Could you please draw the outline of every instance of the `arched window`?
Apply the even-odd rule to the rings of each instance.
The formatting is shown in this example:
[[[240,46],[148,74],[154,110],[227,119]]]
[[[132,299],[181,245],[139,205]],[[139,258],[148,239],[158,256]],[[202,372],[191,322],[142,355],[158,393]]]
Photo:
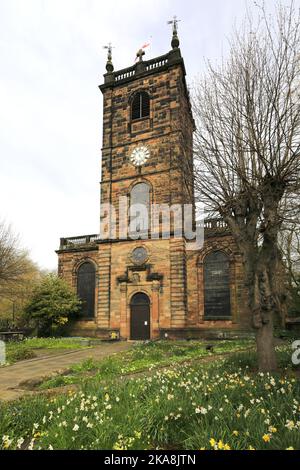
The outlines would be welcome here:
[[[137,239],[140,235],[142,236],[148,234],[149,225],[150,221],[150,186],[146,183],[141,182],[134,185],[131,191],[130,196],[130,233],[131,237]]]
[[[77,281],[77,293],[82,302],[81,311],[81,316],[86,318],[90,318],[94,317],[95,305],[95,286],[96,282],[95,269],[94,265],[90,262],[85,262],[78,268]]]
[[[215,251],[206,256],[204,263],[204,316],[210,318],[228,318],[231,316],[230,295],[230,270],[229,259],[227,255],[220,251]]]
[[[149,117],[150,113],[150,99],[148,93],[143,91],[144,92],[140,92],[136,93],[133,99],[131,107],[131,119],[134,120]]]

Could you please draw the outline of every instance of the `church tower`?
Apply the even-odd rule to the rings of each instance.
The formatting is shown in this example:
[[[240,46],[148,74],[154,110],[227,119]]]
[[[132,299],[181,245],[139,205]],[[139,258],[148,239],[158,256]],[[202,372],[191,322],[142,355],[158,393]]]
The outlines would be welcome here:
[[[115,228],[114,241],[108,237],[100,243],[99,273],[100,277],[98,317],[99,328],[116,328],[120,322],[122,337],[135,337],[135,331],[146,338],[156,336],[160,327],[185,327],[187,310],[185,239],[173,238],[173,218],[171,213],[170,238],[162,239],[162,233],[139,239],[134,241],[120,232],[120,220],[124,215],[120,209],[120,197],[128,201],[128,207],[135,203],[142,204],[148,207],[154,204],[167,206],[193,204],[192,177],[192,139],[194,124],[185,77],[185,69],[179,46],[176,20],[173,27],[172,50],[167,54],[147,61],[143,60],[144,50],[138,51],[135,65],[115,72],[112,64],[111,49],[109,49],[104,83],[99,87],[103,94],[103,138],[102,161],[101,205],[111,204],[115,211]],[[143,325],[133,324],[130,311],[132,292],[144,294],[136,297],[138,303],[144,302],[144,307],[139,306],[136,310],[147,310],[146,303],[150,304],[150,319],[142,320],[147,324],[143,334]],[[120,291],[120,295],[116,295],[116,289]]]

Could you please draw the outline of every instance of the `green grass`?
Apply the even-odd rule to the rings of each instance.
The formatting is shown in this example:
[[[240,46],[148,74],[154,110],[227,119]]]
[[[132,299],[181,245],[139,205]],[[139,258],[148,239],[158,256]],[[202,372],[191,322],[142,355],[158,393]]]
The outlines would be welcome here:
[[[30,359],[35,357],[34,351],[23,342],[8,342],[10,343],[6,343],[6,365],[8,365],[16,362],[21,360]]]
[[[247,365],[241,369],[231,357],[204,364],[195,361],[190,364],[175,363],[166,370],[153,371],[150,376],[136,377],[119,380],[118,375],[103,382],[103,378],[97,375],[93,379],[82,384],[80,390],[48,399],[44,396],[32,397],[13,403],[0,405],[0,447],[4,448],[63,449],[197,449],[215,449],[220,448],[241,449],[286,449],[290,447],[300,450],[300,382],[292,375],[288,377],[283,374],[264,374],[252,372]],[[277,353],[291,357],[291,350],[289,346]],[[165,346],[151,346],[155,352],[159,354]],[[247,362],[248,353],[239,354],[239,360]],[[149,349],[143,356],[150,354]]]
[[[255,350],[246,353],[240,352],[242,353],[237,352],[237,353],[229,357],[224,360],[224,365],[226,368],[226,370],[236,370],[238,367],[244,370],[248,369],[251,371],[257,371],[257,355]],[[281,370],[292,371],[299,370],[299,366],[293,364],[291,360],[292,351],[291,344],[281,345],[283,346],[277,346],[276,348],[278,367]]]
[[[91,379],[91,372],[100,380],[112,379],[118,376],[123,375],[133,374],[147,370],[151,370],[158,367],[170,366],[179,363],[190,360],[203,358],[217,354],[223,354],[229,352],[233,352],[253,346],[254,344],[252,340],[237,340],[227,341],[215,341],[213,353],[205,349],[207,343],[199,341],[164,341],[150,342],[146,344],[137,344],[131,350],[113,355],[100,361],[96,361],[89,359],[70,368],[67,375],[62,375],[48,379],[38,387],[43,390],[70,384],[81,383]]]
[[[7,364],[11,364],[21,360],[30,359],[36,357],[35,350],[40,349],[49,349],[70,350],[75,349],[86,348],[87,346],[83,344],[78,340],[71,338],[29,338],[22,341],[18,342],[13,341],[6,343],[6,360]]]

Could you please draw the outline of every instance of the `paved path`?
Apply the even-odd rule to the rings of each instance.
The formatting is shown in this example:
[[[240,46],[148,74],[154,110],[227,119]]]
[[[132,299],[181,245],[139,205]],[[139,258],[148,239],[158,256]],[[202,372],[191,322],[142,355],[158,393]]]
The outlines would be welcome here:
[[[65,371],[71,366],[89,358],[100,359],[111,355],[115,353],[127,350],[132,346],[127,342],[117,342],[115,343],[104,343],[99,346],[93,348],[68,351],[61,354],[21,361],[10,366],[0,368],[0,400],[11,400],[19,398],[26,393],[22,387],[22,383],[31,380],[38,380],[44,377],[50,376],[52,373]]]

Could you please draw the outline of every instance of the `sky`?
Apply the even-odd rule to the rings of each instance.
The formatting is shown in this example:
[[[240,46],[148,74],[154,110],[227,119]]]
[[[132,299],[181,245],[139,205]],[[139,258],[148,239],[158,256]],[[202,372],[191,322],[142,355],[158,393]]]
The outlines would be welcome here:
[[[247,10],[255,10],[254,0],[125,0],[0,0],[0,219],[12,225],[14,231],[20,234],[22,246],[28,249],[33,260],[43,269],[56,269],[57,259],[55,252],[62,237],[99,233],[102,112],[102,95],[97,86],[103,82],[106,59],[105,45],[111,41],[113,45],[113,63],[116,70],[133,65],[137,48],[150,40],[151,46],[147,50],[145,60],[167,53],[171,48],[171,28],[166,24],[175,14],[181,20],[178,27],[181,51],[185,61],[188,83],[193,83],[198,75],[204,71],[205,58],[217,61],[228,53],[228,40],[235,25],[240,25]],[[271,13],[274,6],[274,0],[264,0]]]

